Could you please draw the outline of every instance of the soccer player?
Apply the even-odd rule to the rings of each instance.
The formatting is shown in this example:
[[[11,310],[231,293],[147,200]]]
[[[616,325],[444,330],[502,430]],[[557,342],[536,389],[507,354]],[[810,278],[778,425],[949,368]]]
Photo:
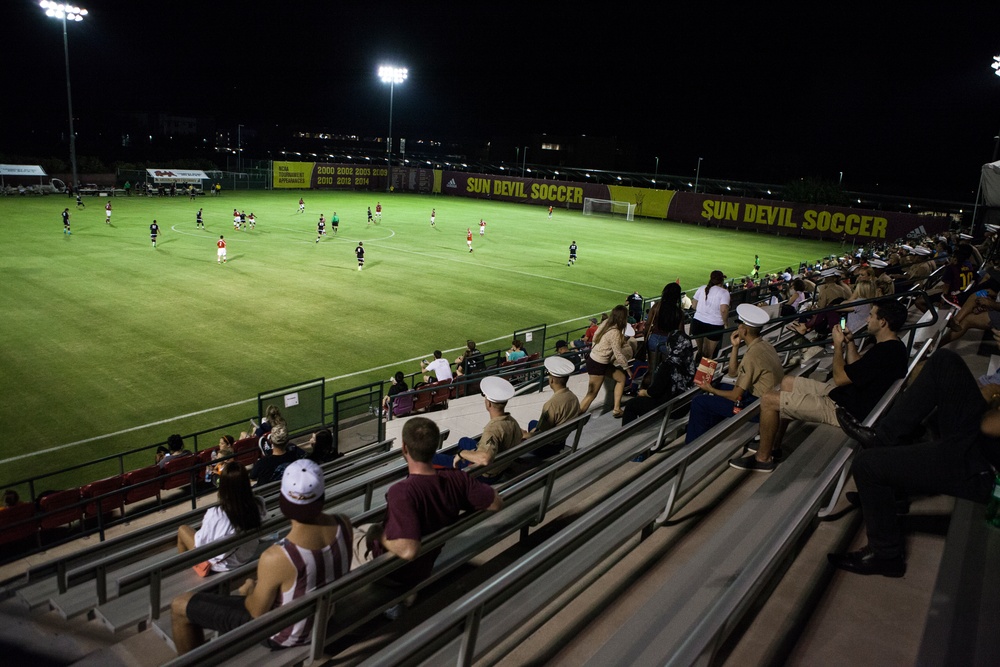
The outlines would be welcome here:
[[[149,228],[151,241],[154,248],[156,247],[157,237],[159,233],[159,227],[155,218]]]
[[[364,263],[365,251],[363,247],[363,242],[359,241],[359,243],[355,250],[356,255],[358,263],[358,270],[361,271],[363,267]]]
[[[68,234],[71,235],[70,226],[70,215],[69,208],[65,208],[61,215],[64,227],[64,234]]]
[[[205,229],[203,221],[203,209],[200,207],[196,215],[196,228]]]
[[[332,229],[335,235],[337,234],[339,226],[339,218],[336,212],[334,212],[331,219],[331,223]]]
[[[482,218],[479,224],[479,234],[482,238],[485,234],[486,223]]]
[[[225,263],[227,259],[226,242],[223,235],[220,235],[219,239],[217,242],[217,262],[221,264],[221,263]]]
[[[108,201],[105,206],[106,216],[106,224],[111,224],[112,206],[111,202]]]
[[[569,247],[569,259],[566,266],[569,266],[575,263],[577,256],[577,245],[574,240]]]
[[[240,227],[240,217],[238,211],[234,208],[233,218],[234,230],[239,231]]]
[[[377,202],[376,206],[375,213],[376,224],[381,221],[382,213],[382,208],[380,202]]]
[[[77,208],[81,207],[85,208],[85,204],[83,203],[81,194],[77,191],[76,198],[76,202]]]
[[[433,228],[435,225],[436,213],[436,209],[432,208],[432,211],[430,219],[430,224]]]
[[[241,211],[240,216],[240,225],[241,229],[246,230],[247,218],[245,211]]]
[[[300,197],[298,213],[304,213],[305,209],[305,206],[304,199]]]
[[[248,217],[249,227],[251,230],[255,229],[255,224],[256,220],[254,215],[252,211]]]
[[[367,216],[368,222],[366,223],[370,226],[373,222],[373,215],[371,207],[369,206],[367,210]]]
[[[548,208],[548,218],[551,219],[552,219],[553,211],[553,207],[551,204]]]
[[[467,228],[467,244],[470,253],[473,252],[472,242],[473,234],[471,228]]]
[[[325,224],[325,217],[321,214],[317,224],[317,236],[316,243],[319,243],[322,237],[326,235]]]

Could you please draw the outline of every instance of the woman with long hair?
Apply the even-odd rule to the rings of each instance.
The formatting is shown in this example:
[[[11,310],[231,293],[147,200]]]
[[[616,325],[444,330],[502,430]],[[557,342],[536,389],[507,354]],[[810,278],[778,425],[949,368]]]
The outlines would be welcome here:
[[[660,300],[655,303],[650,310],[647,319],[647,329],[646,342],[649,355],[649,369],[656,369],[660,356],[667,353],[668,340],[673,332],[682,331],[685,319],[681,302],[682,291],[679,283],[673,282],[665,285],[662,291]]]
[[[219,504],[208,509],[197,532],[187,525],[179,526],[177,540],[178,554],[237,533],[244,533],[257,530],[266,514],[264,499],[252,493],[251,483],[245,468],[235,461],[230,461],[225,466],[219,480],[218,498]],[[257,548],[257,541],[249,541],[227,552],[208,559],[212,572],[225,572],[250,561],[254,556]]]
[[[625,332],[628,316],[628,309],[623,305],[619,305],[614,308],[606,321],[602,323],[594,337],[594,344],[586,360],[586,366],[588,374],[588,388],[580,406],[581,414],[588,409],[600,390],[605,376],[610,374],[615,381],[614,396],[614,417],[622,417],[621,402],[631,354],[631,349],[625,337]]]
[[[694,307],[696,311],[691,324],[691,333],[694,338],[699,356],[713,358],[720,342],[728,315],[730,300],[730,294],[724,283],[725,277],[722,271],[716,270],[711,272],[708,283],[698,288],[693,298]]]

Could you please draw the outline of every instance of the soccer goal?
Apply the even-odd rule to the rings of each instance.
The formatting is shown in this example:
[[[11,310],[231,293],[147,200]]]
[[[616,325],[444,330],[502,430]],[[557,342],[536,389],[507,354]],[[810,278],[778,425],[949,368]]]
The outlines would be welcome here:
[[[582,211],[583,215],[608,215],[612,217],[625,217],[625,219],[630,221],[634,220],[635,204],[627,202],[592,198],[584,198]]]

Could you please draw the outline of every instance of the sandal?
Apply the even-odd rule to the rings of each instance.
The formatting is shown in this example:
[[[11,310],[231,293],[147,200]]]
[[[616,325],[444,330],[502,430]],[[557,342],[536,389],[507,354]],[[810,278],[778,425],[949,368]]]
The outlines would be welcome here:
[[[612,414],[614,418],[619,419],[623,418],[624,412],[621,410],[614,410]]]

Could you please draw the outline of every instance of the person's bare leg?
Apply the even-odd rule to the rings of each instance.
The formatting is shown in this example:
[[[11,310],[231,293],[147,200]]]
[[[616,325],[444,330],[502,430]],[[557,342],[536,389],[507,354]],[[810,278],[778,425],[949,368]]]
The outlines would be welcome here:
[[[707,357],[714,360],[716,351],[719,345],[719,341],[713,341],[706,338],[702,340],[704,340],[703,352],[703,356]]]
[[[779,432],[781,424],[780,411],[780,391],[770,391],[760,399],[759,428],[760,440],[755,458],[761,462],[767,462],[771,460],[772,454]]]
[[[205,643],[204,632],[202,628],[190,622],[186,614],[187,605],[194,593],[190,592],[185,592],[175,598],[171,603],[172,631],[174,642],[178,655],[182,655]]]
[[[183,553],[195,548],[195,532],[189,525],[182,525],[178,528],[177,543],[178,553]]]
[[[626,377],[625,373],[619,369],[615,369],[612,375],[615,382],[614,391],[614,414],[621,414],[621,400],[623,396]]]
[[[985,313],[973,313],[964,318],[958,325],[958,330],[953,330],[949,329],[942,337],[939,346],[941,347],[960,338],[971,329],[977,329],[986,330],[990,327],[989,314]]]
[[[581,413],[586,412],[597,395],[603,382],[603,376],[588,375],[588,385],[585,397],[581,400],[580,409]]]

